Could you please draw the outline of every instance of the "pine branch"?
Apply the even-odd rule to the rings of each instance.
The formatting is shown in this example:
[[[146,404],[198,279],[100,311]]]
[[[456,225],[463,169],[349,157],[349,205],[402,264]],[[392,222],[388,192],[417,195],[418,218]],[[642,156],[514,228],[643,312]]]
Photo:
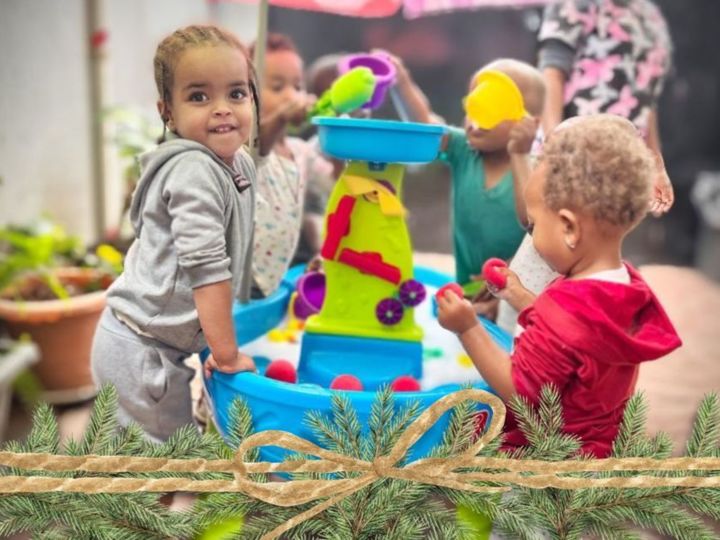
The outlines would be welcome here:
[[[117,392],[114,386],[110,385],[105,385],[100,390],[94,401],[92,412],[80,446],[80,451],[81,455],[112,455],[107,453],[111,449],[111,445],[116,434],[118,425],[116,417],[117,409]]]
[[[694,423],[690,438],[687,444],[687,455],[695,457],[711,457],[720,444],[720,401],[716,393],[712,393],[705,396],[701,402]]]

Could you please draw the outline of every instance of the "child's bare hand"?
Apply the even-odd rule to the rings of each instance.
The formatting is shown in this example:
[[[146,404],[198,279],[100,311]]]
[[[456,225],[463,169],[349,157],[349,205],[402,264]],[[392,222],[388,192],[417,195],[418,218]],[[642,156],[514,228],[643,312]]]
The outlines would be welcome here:
[[[383,49],[372,49],[371,52],[385,55],[390,61],[395,68],[396,72],[395,83],[397,85],[402,85],[412,81],[412,79],[409,72],[405,66],[401,58],[398,57]]]
[[[507,149],[508,153],[513,154],[529,154],[536,136],[539,124],[539,119],[531,117],[524,117],[515,123],[511,129]]]
[[[256,371],[256,367],[252,358],[242,353],[238,350],[236,357],[230,362],[217,362],[212,353],[205,361],[203,368],[205,377],[210,378],[212,371],[216,370],[225,373],[234,373],[246,371]]]
[[[323,270],[323,260],[320,255],[316,255],[308,262],[305,268],[305,272],[319,272]]]
[[[438,297],[438,318],[439,322],[442,327],[459,335],[479,324],[477,318],[475,311],[472,305],[468,300],[459,298],[454,292],[448,290],[442,295]]]
[[[486,287],[472,299],[471,302],[476,313],[476,314],[484,317],[489,320],[495,321],[497,317],[499,305],[499,299],[490,293]]]
[[[520,311],[534,302],[535,296],[532,292],[525,288],[516,273],[506,267],[498,267],[494,268],[496,272],[506,277],[506,284],[504,288],[500,289],[488,282],[487,287],[488,291],[497,298],[507,301],[515,310]]]
[[[291,124],[296,125],[302,124],[306,120],[308,112],[316,100],[314,95],[301,94],[286,102],[283,106],[280,112],[284,121]]]
[[[662,157],[659,153],[655,153],[657,168],[657,174],[654,185],[652,198],[650,204],[649,210],[654,217],[659,217],[670,210],[674,202],[674,192],[672,184],[665,167]]]

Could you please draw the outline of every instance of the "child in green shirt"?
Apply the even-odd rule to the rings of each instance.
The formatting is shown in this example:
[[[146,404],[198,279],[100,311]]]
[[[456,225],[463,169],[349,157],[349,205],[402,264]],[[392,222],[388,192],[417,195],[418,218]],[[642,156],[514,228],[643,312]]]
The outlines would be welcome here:
[[[530,116],[517,121],[504,121],[488,131],[477,127],[466,117],[464,129],[451,127],[443,138],[439,158],[450,167],[452,180],[451,205],[453,245],[456,264],[456,280],[464,285],[480,274],[482,265],[488,258],[495,257],[507,260],[513,256],[524,236],[525,206],[522,194],[523,180],[529,175],[528,155],[534,139],[543,105],[545,90],[541,73],[530,65],[513,59],[501,59],[484,66],[473,75],[467,91],[473,90],[478,74],[488,70],[502,71],[514,81],[523,96],[525,108]],[[436,119],[427,100],[399,59],[391,57],[397,70],[396,88],[412,120],[431,123]]]

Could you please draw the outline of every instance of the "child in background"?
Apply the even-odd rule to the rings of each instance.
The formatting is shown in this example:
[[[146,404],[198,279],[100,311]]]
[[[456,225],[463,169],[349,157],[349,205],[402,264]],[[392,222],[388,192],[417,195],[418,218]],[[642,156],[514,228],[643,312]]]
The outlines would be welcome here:
[[[132,199],[131,218],[137,237],[126,255],[124,272],[109,289],[107,304],[96,331],[92,352],[92,371],[97,384],[114,383],[119,397],[118,419],[121,425],[136,421],[152,441],[164,441],[181,426],[192,423],[190,381],[195,373],[183,360],[209,346],[211,353],[205,363],[205,375],[214,370],[230,373],[254,369],[253,360],[238,351],[231,313],[234,298],[248,298],[250,279],[249,261],[253,222],[255,167],[243,145],[247,145],[258,101],[253,67],[245,48],[234,35],[212,26],[189,26],[173,33],[159,44],[154,60],[155,80],[159,94],[158,109],[165,128],[173,136],[140,158],[142,174]]]
[[[451,168],[452,186],[452,230],[457,282],[464,285],[474,279],[487,259],[494,257],[508,259],[513,256],[524,234],[518,214],[524,210],[520,181],[524,176],[517,172],[527,170],[528,155],[542,111],[544,99],[544,87],[541,74],[530,65],[512,59],[501,59],[486,65],[473,75],[467,90],[473,90],[478,75],[488,70],[499,70],[515,81],[523,97],[526,109],[532,117],[517,122],[505,121],[490,130],[476,128],[467,117],[464,128],[451,127],[442,140],[439,158]],[[395,88],[412,120],[428,123],[433,122],[432,113],[426,98],[415,84],[400,60],[392,57],[397,71]],[[483,314],[482,306],[478,305],[479,312]]]
[[[333,172],[332,165],[319,154],[315,146],[296,137],[287,136],[286,132],[289,125],[300,125],[306,120],[307,112],[314,102],[314,97],[305,92],[303,61],[290,38],[280,34],[270,34],[267,41],[264,72],[261,87],[262,98],[260,132],[260,150],[261,160],[258,165],[258,172],[253,259],[253,277],[255,288],[253,296],[258,297],[267,296],[277,289],[291,262],[297,246],[302,223],[306,189],[308,182],[325,180],[330,183]]]
[[[507,276],[507,286],[496,294],[522,311],[519,320],[524,330],[516,339],[513,354],[509,355],[498,347],[478,322],[471,304],[448,293],[439,300],[439,321],[443,327],[456,333],[483,377],[505,402],[516,393],[536,403],[542,386],[552,383],[560,390],[565,422],[564,432],[580,437],[583,452],[601,459],[608,456],[622,420],[625,404],[633,393],[640,363],[665,356],[682,343],[655,295],[635,269],[620,258],[623,239],[647,212],[655,168],[654,159],[630,122],[612,114],[570,119],[557,127],[546,142],[538,165],[532,172],[525,195],[529,225],[535,247],[546,262],[562,276],[537,297],[522,286],[516,275],[508,269],[498,269]],[[511,414],[506,423],[506,445],[512,448],[527,444]]]
[[[322,232],[325,212],[335,179],[339,178],[345,165],[344,161],[328,156],[324,156],[332,166],[332,176],[314,174],[308,177],[300,236],[292,264],[316,263],[322,246]],[[338,53],[334,53],[321,56],[311,63],[307,70],[306,77],[309,92],[316,96],[322,96],[332,85],[339,75],[338,64],[345,55]],[[313,148],[319,148],[319,137],[315,134],[307,140]]]

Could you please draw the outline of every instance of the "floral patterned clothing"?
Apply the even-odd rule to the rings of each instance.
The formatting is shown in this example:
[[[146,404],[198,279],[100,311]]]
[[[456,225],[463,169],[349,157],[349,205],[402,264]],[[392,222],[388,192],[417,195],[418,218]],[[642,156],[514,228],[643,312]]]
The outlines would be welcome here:
[[[562,42],[574,51],[574,61],[569,67],[565,93],[564,118],[605,112],[622,116],[633,122],[643,134],[647,133],[649,115],[662,91],[665,79],[670,69],[672,46],[666,22],[657,6],[650,0],[560,0],[546,7],[542,26],[539,35],[541,46],[551,40]]]
[[[314,145],[295,137],[287,137],[285,141],[292,154],[292,159],[285,158],[273,150],[261,160],[257,169],[257,183],[253,259],[252,267],[254,283],[265,296],[269,295],[276,290],[289,266],[297,245],[301,226],[306,188],[310,179],[315,176],[323,177],[332,176],[332,165],[321,156]]]

